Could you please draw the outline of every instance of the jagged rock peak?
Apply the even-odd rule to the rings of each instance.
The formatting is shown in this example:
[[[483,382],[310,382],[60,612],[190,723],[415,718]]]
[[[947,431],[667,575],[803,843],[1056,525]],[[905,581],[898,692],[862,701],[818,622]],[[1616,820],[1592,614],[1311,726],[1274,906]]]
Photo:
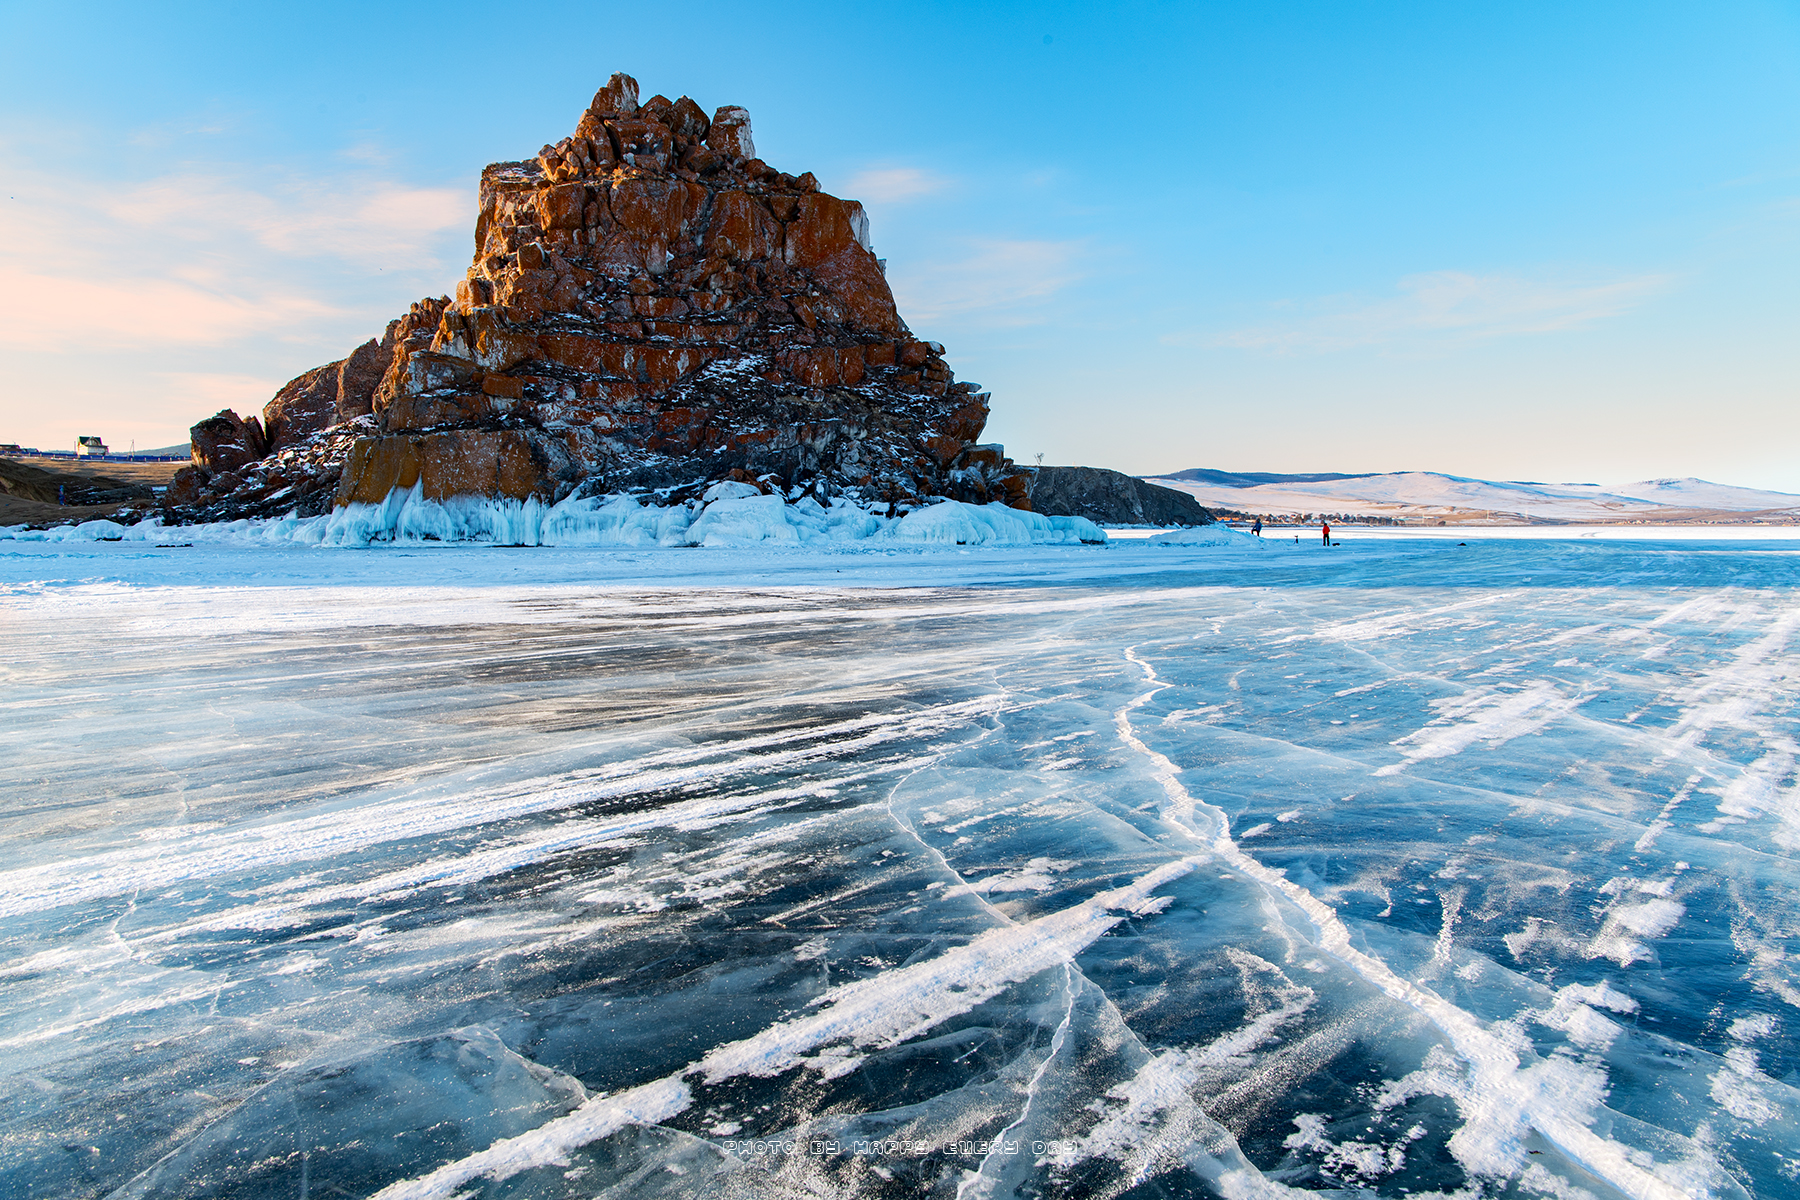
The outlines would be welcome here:
[[[914,338],[898,313],[860,203],[824,194],[813,174],[788,175],[757,159],[747,110],[728,104],[707,113],[690,97],[640,99],[636,80],[619,73],[601,87],[571,134],[524,161],[494,163],[482,171],[473,261],[452,297],[420,301],[379,339],[286,385],[263,413],[268,454],[287,463],[278,475],[292,495],[302,446],[336,446],[318,460],[336,469],[335,503],[379,502],[393,489],[419,487],[428,499],[476,492],[555,501],[573,490],[698,489],[719,478],[754,479],[771,490],[850,491],[903,506],[939,496],[1027,505],[1027,477],[996,447],[978,445],[990,398],[976,385],[955,380],[939,344]],[[259,485],[251,478],[232,491],[247,506]]]

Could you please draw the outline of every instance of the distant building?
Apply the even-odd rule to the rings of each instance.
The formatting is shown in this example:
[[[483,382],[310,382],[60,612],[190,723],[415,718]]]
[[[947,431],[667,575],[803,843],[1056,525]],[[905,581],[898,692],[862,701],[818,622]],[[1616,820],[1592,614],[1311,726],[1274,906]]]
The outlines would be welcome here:
[[[77,438],[77,444],[75,452],[78,457],[97,456],[105,456],[108,452],[108,448],[101,438],[97,436],[82,436]]]

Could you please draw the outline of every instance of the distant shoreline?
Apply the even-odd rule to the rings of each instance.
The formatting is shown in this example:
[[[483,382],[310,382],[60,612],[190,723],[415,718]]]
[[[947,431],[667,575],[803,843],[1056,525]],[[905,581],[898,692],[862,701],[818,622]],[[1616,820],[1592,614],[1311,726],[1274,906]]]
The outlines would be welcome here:
[[[1375,523],[1349,514],[1323,514],[1333,528],[1379,529],[1391,532],[1496,528],[1636,528],[1721,528],[1800,529],[1800,517],[1785,513],[1760,519],[1757,513],[1708,513],[1705,517],[1688,519],[1670,517],[1654,518],[1583,519],[1516,516],[1512,518],[1399,517]],[[1264,529],[1319,529],[1322,520],[1317,516],[1305,520],[1294,518],[1271,520],[1264,515]],[[1213,509],[1220,524],[1249,528],[1254,516],[1241,517]]]
[[[1614,526],[1691,528],[1748,525],[1775,528],[1800,526],[1800,496],[1690,478],[1649,480],[1617,485],[1537,483],[1483,480],[1434,472],[1405,472],[1350,476],[1290,476],[1240,475],[1197,468],[1176,476],[1157,477],[1148,481],[1185,492],[1224,519],[1315,526],[1323,519],[1335,525],[1367,524],[1412,529],[1439,527],[1575,527]]]
[[[1365,525],[1331,522],[1334,538],[1374,539],[1428,538],[1444,540],[1492,539],[1601,540],[1682,540],[1721,541],[1760,540],[1800,541],[1800,524],[1629,522],[1545,522],[1441,526],[1421,524],[1391,525]],[[1264,535],[1277,540],[1299,536],[1305,546],[1309,533],[1316,544],[1320,530],[1316,521],[1308,525],[1264,525]],[[1248,529],[1248,523],[1234,520],[1220,522],[1233,529]],[[1108,529],[1109,536],[1130,537],[1136,532]]]

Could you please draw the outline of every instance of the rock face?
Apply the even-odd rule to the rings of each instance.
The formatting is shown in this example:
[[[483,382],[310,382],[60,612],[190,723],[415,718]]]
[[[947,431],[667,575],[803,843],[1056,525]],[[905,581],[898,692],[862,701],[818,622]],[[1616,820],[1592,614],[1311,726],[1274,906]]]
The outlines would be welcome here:
[[[190,431],[193,460],[196,466],[209,473],[229,472],[248,465],[262,458],[268,449],[266,434],[257,416],[242,421],[233,410],[222,410],[214,416],[197,423]]]
[[[286,384],[264,408],[262,427],[266,434],[269,449],[274,450],[298,444],[336,422],[337,375],[343,363],[333,363],[309,371]]]
[[[679,497],[726,477],[795,495],[846,492],[901,508],[939,496],[1028,507],[1029,476],[994,446],[976,444],[988,416],[988,394],[952,376],[941,345],[914,338],[897,312],[860,203],[823,194],[811,173],[791,177],[757,159],[748,112],[728,105],[708,115],[690,98],[638,100],[635,80],[615,74],[566,137],[527,161],[491,164],[481,176],[474,260],[453,296],[421,301],[377,339],[288,383],[263,411],[261,450],[224,424],[255,428],[226,412],[195,427],[196,474],[180,489],[182,515],[249,515],[280,510],[373,501],[418,483],[427,496],[477,495],[555,501],[579,487],[588,493],[643,489]]]
[[[1116,471],[1086,467],[1039,467],[1034,470],[1029,495],[1033,510],[1051,516],[1081,516],[1097,523],[1127,525],[1204,525],[1213,523],[1213,515],[1187,493],[1154,485]]]

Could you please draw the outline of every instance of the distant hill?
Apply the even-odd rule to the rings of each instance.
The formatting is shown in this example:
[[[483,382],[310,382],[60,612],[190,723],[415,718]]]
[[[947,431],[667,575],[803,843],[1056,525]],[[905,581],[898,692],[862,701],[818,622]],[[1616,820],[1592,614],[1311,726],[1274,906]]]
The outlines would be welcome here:
[[[1343,518],[1378,517],[1407,521],[1506,523],[1624,521],[1685,524],[1740,522],[1800,524],[1800,495],[1718,484],[1695,478],[1670,478],[1613,485],[1485,480],[1431,472],[1277,474],[1194,468],[1167,475],[1147,477],[1151,482],[1185,491],[1206,507],[1272,515],[1327,514]]]
[[[1303,483],[1324,482],[1368,477],[1364,475],[1333,473],[1305,474],[1283,474],[1260,472],[1235,473],[1203,468],[1192,468],[1159,476],[1147,476],[1143,478],[1180,480],[1238,488],[1275,483]]]

